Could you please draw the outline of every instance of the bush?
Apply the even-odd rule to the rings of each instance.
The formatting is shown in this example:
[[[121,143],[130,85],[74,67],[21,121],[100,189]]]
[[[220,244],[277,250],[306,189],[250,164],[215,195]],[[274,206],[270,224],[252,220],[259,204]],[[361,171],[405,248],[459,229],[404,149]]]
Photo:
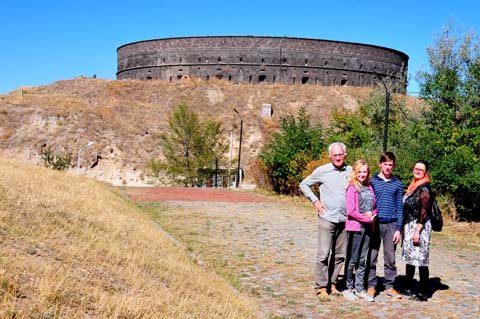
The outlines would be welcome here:
[[[50,146],[46,147],[42,148],[41,156],[44,166],[47,167],[57,170],[67,170],[71,165],[71,161],[72,157],[70,153],[62,154],[55,154],[52,150]]]

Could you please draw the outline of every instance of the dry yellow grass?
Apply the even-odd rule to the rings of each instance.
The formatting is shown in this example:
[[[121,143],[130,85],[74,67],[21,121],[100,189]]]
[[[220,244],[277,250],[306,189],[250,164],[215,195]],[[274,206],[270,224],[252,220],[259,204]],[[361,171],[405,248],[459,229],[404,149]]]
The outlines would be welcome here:
[[[182,248],[173,243],[150,217],[112,188],[90,179],[0,159],[0,318],[258,318],[258,313],[255,304],[241,295],[217,275],[194,263]]]

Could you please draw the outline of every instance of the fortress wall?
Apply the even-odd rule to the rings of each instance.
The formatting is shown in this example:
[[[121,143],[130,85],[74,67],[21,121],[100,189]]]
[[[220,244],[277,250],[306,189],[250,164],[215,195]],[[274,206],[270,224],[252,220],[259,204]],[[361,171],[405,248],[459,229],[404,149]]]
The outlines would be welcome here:
[[[192,37],[159,39],[136,42],[124,45],[117,49],[117,79],[138,79],[142,80],[157,79],[172,81],[180,80],[185,76],[195,77],[205,80],[217,78],[239,83],[268,83],[311,84],[328,86],[337,85],[362,86],[371,86],[379,81],[378,77],[393,84],[394,91],[401,92],[406,91],[406,80],[408,61],[408,56],[400,51],[372,45],[335,41],[297,38],[240,36],[215,36],[213,37]]]

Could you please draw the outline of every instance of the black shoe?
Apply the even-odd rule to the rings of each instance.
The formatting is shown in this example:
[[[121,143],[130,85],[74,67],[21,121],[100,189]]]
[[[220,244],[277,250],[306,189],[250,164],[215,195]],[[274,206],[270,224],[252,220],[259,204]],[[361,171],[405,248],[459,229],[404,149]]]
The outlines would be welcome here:
[[[419,293],[417,294],[411,298],[411,300],[416,301],[424,302],[428,300],[428,298],[425,294]]]
[[[405,296],[412,297],[413,295],[412,291],[410,290],[412,289],[401,289],[400,288],[399,293]]]

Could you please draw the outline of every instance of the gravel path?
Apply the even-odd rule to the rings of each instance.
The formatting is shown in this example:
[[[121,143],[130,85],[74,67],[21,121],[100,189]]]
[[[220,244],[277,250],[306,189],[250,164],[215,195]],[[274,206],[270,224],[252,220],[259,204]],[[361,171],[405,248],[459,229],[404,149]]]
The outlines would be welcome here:
[[[442,233],[434,233],[432,241],[430,269],[430,284],[433,295],[426,304],[409,300],[390,300],[382,291],[373,304],[363,301],[348,302],[342,297],[333,297],[327,302],[318,302],[312,288],[317,225],[317,219],[312,208],[305,205],[261,200],[254,202],[236,202],[231,200],[219,202],[191,201],[173,201],[164,199],[163,205],[169,206],[178,218],[187,218],[193,214],[202,218],[192,218],[192,229],[198,229],[204,243],[205,253],[220,258],[234,269],[247,291],[258,299],[266,318],[438,318],[480,318],[480,265],[479,248],[475,246],[467,247],[448,238]],[[405,267],[397,248],[397,261],[399,280],[401,281],[405,273]],[[380,255],[379,268],[384,270]],[[383,272],[377,275],[383,278]],[[415,278],[418,280],[418,269]]]

